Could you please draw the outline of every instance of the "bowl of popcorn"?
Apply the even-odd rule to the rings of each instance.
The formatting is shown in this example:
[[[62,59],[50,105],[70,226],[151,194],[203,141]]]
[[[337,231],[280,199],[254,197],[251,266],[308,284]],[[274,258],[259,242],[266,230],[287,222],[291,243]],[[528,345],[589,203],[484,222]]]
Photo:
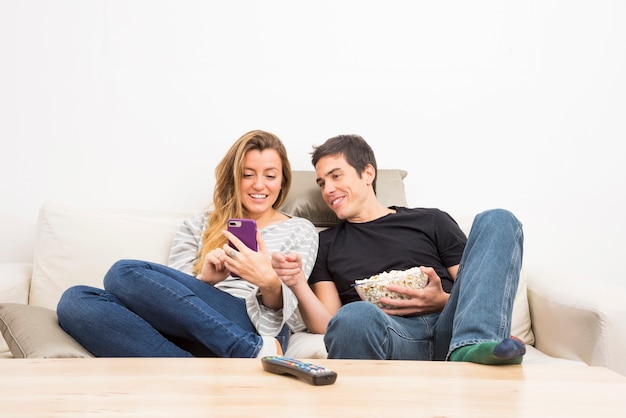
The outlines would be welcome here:
[[[390,307],[380,302],[380,298],[384,297],[392,299],[409,299],[406,295],[401,294],[387,290],[386,286],[391,284],[403,286],[415,289],[420,289],[425,287],[428,281],[427,277],[418,266],[405,270],[393,270],[374,275],[366,279],[356,280],[354,286],[358,294],[362,300],[372,303],[381,308],[385,308]]]

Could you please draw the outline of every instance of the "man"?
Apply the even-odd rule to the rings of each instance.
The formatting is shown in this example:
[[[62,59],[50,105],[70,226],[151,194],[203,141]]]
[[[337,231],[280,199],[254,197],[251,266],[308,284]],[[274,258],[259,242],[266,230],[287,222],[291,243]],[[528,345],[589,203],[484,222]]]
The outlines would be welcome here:
[[[467,361],[484,364],[520,364],[526,351],[523,342],[510,336],[512,306],[518,284],[523,252],[523,233],[521,224],[510,212],[500,209],[490,210],[477,215],[467,239],[450,215],[438,209],[393,207],[384,207],[376,197],[377,164],[371,147],[359,135],[340,135],[313,149],[312,160],[324,200],[342,222],[338,225],[320,233],[320,245],[316,263],[307,283],[300,269],[297,256],[275,256],[272,263],[281,278],[294,292],[299,300],[299,308],[310,331],[323,334],[329,358]],[[353,286],[355,280],[392,270],[404,270],[418,265],[428,277],[427,287],[418,290],[400,286],[388,286],[388,290],[406,295],[408,299],[381,298],[380,302],[390,307],[384,309],[360,300]]]

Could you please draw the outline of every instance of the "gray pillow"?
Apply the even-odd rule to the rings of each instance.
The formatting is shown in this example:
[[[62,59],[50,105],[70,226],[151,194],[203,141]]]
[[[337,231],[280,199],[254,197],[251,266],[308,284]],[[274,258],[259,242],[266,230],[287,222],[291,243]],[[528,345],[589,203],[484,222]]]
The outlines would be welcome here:
[[[0,330],[10,350],[15,358],[59,358],[82,357],[93,357],[93,355],[89,352],[63,330],[59,325],[55,311],[47,308],[16,303],[2,303],[0,307]]]

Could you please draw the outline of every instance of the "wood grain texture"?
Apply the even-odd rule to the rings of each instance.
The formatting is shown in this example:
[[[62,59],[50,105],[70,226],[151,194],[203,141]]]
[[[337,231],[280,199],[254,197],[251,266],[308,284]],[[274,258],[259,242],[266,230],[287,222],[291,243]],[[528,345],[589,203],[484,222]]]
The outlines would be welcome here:
[[[482,366],[468,363],[393,361],[314,360],[318,364],[324,365],[339,373],[334,385],[316,387],[291,377],[272,374],[263,370],[259,359],[109,359],[0,359],[0,417],[9,417],[212,417],[351,417],[622,417],[626,416],[626,378],[605,368],[565,365]]]

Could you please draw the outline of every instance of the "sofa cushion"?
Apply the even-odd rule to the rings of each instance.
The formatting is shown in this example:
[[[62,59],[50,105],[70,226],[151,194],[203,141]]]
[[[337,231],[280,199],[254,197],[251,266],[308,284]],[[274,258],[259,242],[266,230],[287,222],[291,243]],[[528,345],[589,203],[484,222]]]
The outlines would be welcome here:
[[[286,353],[285,354],[287,357],[305,359],[323,359],[327,358],[327,353],[323,339],[325,335],[321,334],[315,334],[304,331],[300,332],[297,332],[291,335]]]
[[[519,281],[517,292],[514,300],[513,307],[511,327],[511,334],[521,339],[526,344],[531,346],[535,344],[535,338],[532,330],[529,304],[527,294],[527,279],[524,270],[522,269]]]
[[[12,302],[15,303],[28,303],[28,296],[33,267],[31,263],[0,263],[0,278],[3,278],[0,282],[0,303]]]
[[[63,331],[59,325],[55,311],[47,308],[16,303],[2,303],[0,307],[0,330],[12,353],[14,358],[56,358],[79,357],[93,357],[90,353],[71,337]]]
[[[29,304],[55,309],[63,291],[73,285],[80,284],[102,287],[103,277],[113,263],[122,258],[138,259],[166,264],[174,235],[184,219],[193,213],[80,208],[46,201],[40,211],[34,251],[35,257]]]

